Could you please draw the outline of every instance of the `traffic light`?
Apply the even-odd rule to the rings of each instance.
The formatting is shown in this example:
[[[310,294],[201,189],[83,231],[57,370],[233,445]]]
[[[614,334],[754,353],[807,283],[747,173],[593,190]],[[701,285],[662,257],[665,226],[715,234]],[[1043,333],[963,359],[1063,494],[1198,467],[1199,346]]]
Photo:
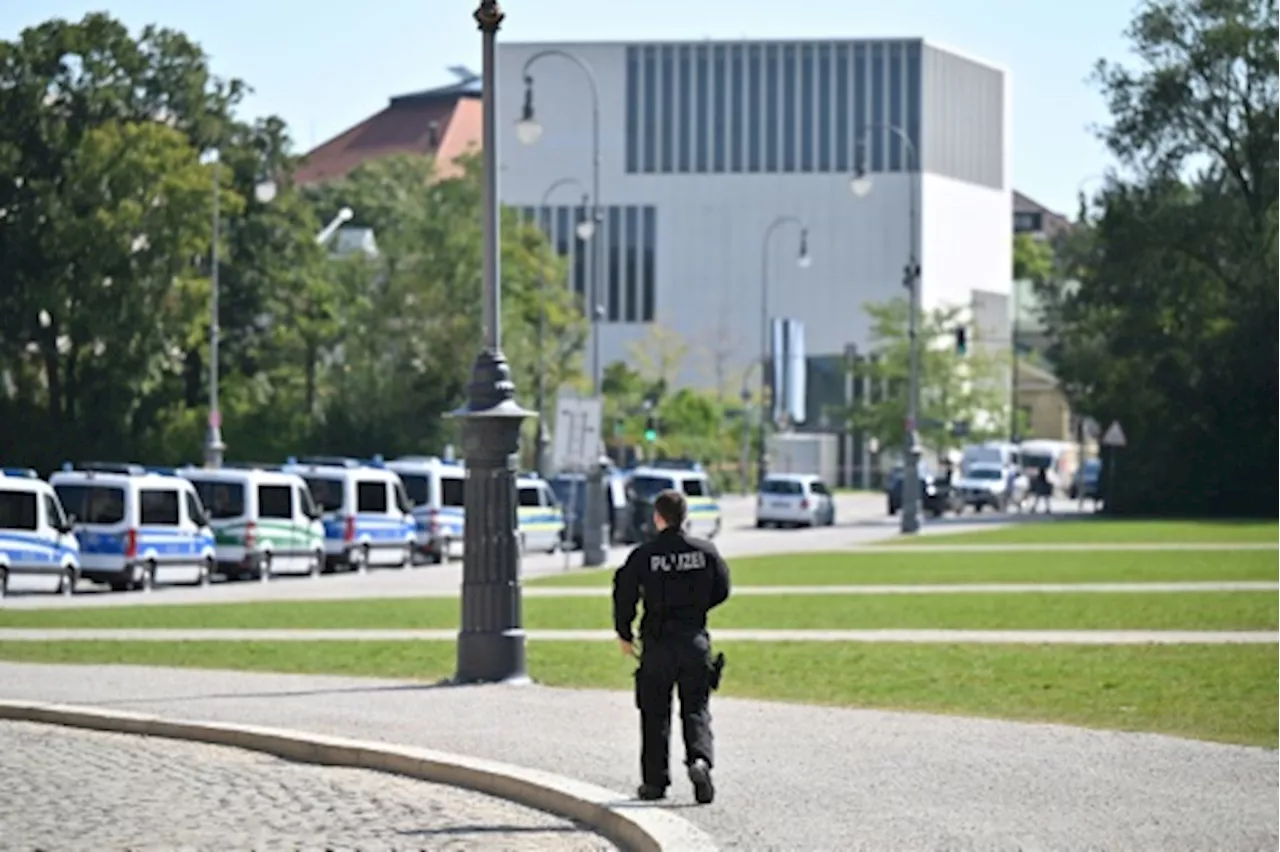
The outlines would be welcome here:
[[[655,441],[657,437],[657,420],[655,416],[651,414],[647,416],[644,434],[645,441],[651,443]]]
[[[963,326],[958,326],[955,330],[955,341],[956,353],[962,356],[967,354],[967,329]]]

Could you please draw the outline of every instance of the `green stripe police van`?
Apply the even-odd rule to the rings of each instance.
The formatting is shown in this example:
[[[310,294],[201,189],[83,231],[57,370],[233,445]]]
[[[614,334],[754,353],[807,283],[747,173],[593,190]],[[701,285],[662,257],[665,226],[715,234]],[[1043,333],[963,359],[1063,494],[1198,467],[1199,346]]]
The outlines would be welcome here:
[[[183,468],[177,472],[192,483],[208,513],[215,540],[216,557],[219,573],[234,580],[248,578],[266,581],[276,574],[319,575],[325,566],[324,528],[306,482],[296,474],[283,472],[266,465],[244,465],[228,464],[219,469]]]

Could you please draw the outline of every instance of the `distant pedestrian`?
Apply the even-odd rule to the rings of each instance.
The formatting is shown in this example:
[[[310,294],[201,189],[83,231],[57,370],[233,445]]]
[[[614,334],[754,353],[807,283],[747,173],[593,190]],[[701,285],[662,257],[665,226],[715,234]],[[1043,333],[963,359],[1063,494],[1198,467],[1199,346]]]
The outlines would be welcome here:
[[[1037,469],[1032,485],[1033,499],[1031,510],[1034,514],[1042,500],[1046,514],[1051,512],[1051,498],[1053,486],[1048,476],[1048,468],[1040,465]]]
[[[710,803],[715,797],[711,774],[714,759],[709,698],[718,685],[724,655],[713,657],[706,625],[708,611],[724,602],[730,594],[729,568],[712,542],[686,536],[683,530],[687,515],[687,503],[682,493],[667,489],[657,496],[652,507],[657,536],[634,549],[614,575],[613,610],[616,631],[622,653],[640,659],[635,676],[636,700],[642,727],[641,758],[642,780],[637,796],[644,801],[663,799],[670,784],[670,735],[673,687],[678,691],[687,770],[698,803]],[[640,649],[635,647],[632,627],[641,598],[645,606],[640,623]]]

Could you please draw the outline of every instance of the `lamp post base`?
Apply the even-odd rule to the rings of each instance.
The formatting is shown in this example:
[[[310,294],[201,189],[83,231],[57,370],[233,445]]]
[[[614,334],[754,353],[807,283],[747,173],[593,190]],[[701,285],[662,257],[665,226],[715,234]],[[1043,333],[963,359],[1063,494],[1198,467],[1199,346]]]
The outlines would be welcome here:
[[[606,562],[607,554],[608,527],[605,512],[611,510],[611,502],[607,498],[602,465],[598,463],[588,473],[586,479],[585,512],[583,532],[583,564],[587,567],[601,566]]]
[[[532,682],[527,674],[525,632],[521,629],[501,633],[481,632],[463,632],[459,634],[457,652],[457,672],[451,682],[457,685],[502,683],[512,685],[524,685]]]
[[[900,532],[904,534],[914,534],[920,531],[920,514],[924,495],[921,490],[919,473],[921,453],[918,443],[913,438],[912,445],[907,452],[907,463],[904,468],[903,477],[903,508]]]
[[[517,474],[521,424],[532,414],[515,401],[509,366],[500,350],[484,350],[474,364],[466,407],[452,413],[463,420],[463,445],[466,462],[464,556],[461,608],[462,626],[459,634],[455,683],[527,683],[525,635],[522,625],[520,566],[521,559],[517,512]]]

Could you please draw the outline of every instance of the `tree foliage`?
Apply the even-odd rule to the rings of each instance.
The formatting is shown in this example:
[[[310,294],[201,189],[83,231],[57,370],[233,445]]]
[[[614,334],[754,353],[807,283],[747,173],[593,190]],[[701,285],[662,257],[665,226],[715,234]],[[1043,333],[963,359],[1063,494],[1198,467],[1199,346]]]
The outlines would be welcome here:
[[[967,440],[984,440],[1007,432],[1008,393],[1002,380],[1007,360],[972,334],[965,355],[956,351],[953,332],[960,323],[960,309],[940,308],[923,312],[918,330],[921,347],[919,366],[920,402],[916,428],[923,445],[940,452],[957,442],[951,431],[958,422],[968,425]],[[879,304],[865,306],[871,321],[871,351],[849,366],[856,380],[867,382],[876,390],[856,401],[846,416],[855,427],[862,429],[890,452],[903,445],[907,412],[910,351],[908,334],[909,304],[905,298]]]
[[[211,255],[216,180],[219,230],[220,405],[230,457],[269,460],[300,452],[387,453],[438,451],[454,429],[444,415],[462,403],[472,361],[480,347],[481,175],[478,159],[441,181],[427,157],[400,156],[362,166],[342,181],[304,192],[291,184],[296,161],[286,125],[274,116],[246,122],[235,114],[246,84],[215,77],[201,48],[180,33],[149,26],[135,37],[107,14],[90,14],[78,22],[52,20],[0,45],[0,346],[0,440],[8,461],[49,469],[65,458],[110,457],[175,462],[198,459],[208,410]],[[522,402],[531,407],[536,374],[550,390],[578,380],[586,327],[565,282],[564,267],[541,234],[505,215],[501,234],[504,340]],[[352,225],[373,228],[380,251],[337,256],[315,236],[343,205],[357,211]],[[255,198],[254,187],[269,178],[278,189],[271,200]],[[219,166],[204,161],[208,150],[217,149]]]
[[[1131,513],[1196,514],[1272,513],[1276,504],[1277,432],[1277,8],[1275,0],[1152,0],[1140,8],[1128,34],[1139,62],[1132,68],[1100,62],[1096,76],[1113,115],[1102,136],[1130,178],[1114,177],[1100,198],[1101,214],[1086,232],[1072,237],[1062,248],[1064,262],[1080,282],[1076,289],[1049,282],[1043,289],[1047,323],[1054,338],[1053,359],[1076,408],[1104,423],[1121,421],[1129,446],[1118,453],[1113,511]]]

